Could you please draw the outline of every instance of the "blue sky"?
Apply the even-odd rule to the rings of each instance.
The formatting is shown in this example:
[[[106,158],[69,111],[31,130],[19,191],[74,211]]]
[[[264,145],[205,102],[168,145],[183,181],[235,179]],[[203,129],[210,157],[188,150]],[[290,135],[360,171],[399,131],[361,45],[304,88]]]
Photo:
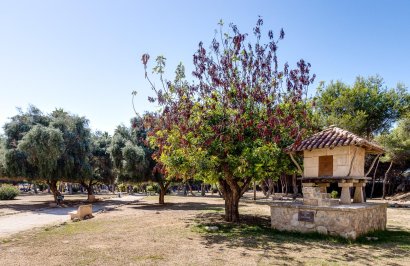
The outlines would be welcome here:
[[[90,1],[0,0],[0,127],[17,113],[16,107],[26,108],[31,103],[46,113],[60,107],[75,114],[88,117],[92,130],[100,129],[112,133],[116,126],[122,123],[127,124],[133,113],[131,102],[131,91],[138,91],[136,106],[138,112],[156,109],[154,105],[148,103],[147,96],[153,94],[145,80],[140,58],[142,54],[148,52],[151,56],[164,55],[167,59],[168,72],[172,74],[176,65],[181,61],[190,69],[193,54],[199,41],[209,44],[213,37],[219,19],[237,24],[241,32],[251,32],[259,14],[264,18],[264,27],[278,32],[283,26],[286,35],[279,47],[279,59],[281,63],[289,62],[292,66],[301,57],[312,64],[312,70],[317,76],[317,82],[310,88],[313,93],[319,81],[341,80],[351,84],[357,75],[367,76],[378,74],[384,78],[386,86],[395,87],[398,81],[410,86],[410,1],[272,1],[184,1],[180,0],[166,1],[104,1],[100,0]]]

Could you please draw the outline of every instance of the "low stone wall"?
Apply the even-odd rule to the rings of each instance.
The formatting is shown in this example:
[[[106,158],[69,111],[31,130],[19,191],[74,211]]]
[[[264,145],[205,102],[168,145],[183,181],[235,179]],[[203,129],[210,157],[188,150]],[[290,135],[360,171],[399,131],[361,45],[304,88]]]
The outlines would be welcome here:
[[[355,239],[359,236],[375,230],[385,230],[387,219],[387,204],[366,203],[346,205],[330,206],[316,206],[304,205],[296,203],[275,203],[270,205],[271,209],[271,227],[283,231],[312,232],[317,232],[322,234],[337,235],[349,239]]]

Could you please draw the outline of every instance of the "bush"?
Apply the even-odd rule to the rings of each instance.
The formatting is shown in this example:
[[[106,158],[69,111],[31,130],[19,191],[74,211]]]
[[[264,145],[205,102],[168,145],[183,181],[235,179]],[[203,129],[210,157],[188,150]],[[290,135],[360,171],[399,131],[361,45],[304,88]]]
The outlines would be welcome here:
[[[330,193],[330,197],[334,199],[336,199],[338,196],[338,192],[334,190]]]
[[[0,200],[11,200],[15,198],[15,197],[19,195],[19,191],[16,187],[7,185],[5,186],[0,187]]]
[[[152,192],[159,193],[160,191],[160,187],[156,184],[151,184],[153,185],[148,185],[146,188],[147,192]]]
[[[126,185],[122,183],[119,183],[117,187],[119,192],[126,192]]]

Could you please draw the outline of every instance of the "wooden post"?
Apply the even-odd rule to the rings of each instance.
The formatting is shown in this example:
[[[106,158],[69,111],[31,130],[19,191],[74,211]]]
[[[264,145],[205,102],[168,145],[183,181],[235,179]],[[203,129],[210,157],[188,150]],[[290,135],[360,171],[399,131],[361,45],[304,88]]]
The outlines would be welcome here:
[[[349,170],[347,174],[347,176],[350,176],[353,165],[354,160],[356,156],[356,153],[358,149],[357,145],[356,148],[354,152],[353,156],[351,160]]]

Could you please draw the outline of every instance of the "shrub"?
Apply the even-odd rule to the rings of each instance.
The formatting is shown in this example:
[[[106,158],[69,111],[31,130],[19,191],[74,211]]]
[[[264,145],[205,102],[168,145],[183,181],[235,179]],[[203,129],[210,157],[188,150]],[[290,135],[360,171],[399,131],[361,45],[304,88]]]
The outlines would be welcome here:
[[[117,187],[119,192],[126,192],[126,185],[122,183],[119,183]]]
[[[7,185],[5,186],[0,187],[0,200],[11,200],[15,198],[15,197],[19,195],[19,191],[16,187]]]
[[[334,199],[336,199],[338,196],[338,192],[334,190],[330,193],[330,197]]]
[[[148,185],[146,188],[147,192],[152,192],[159,193],[160,191],[160,187],[156,184],[151,184],[153,185]]]

